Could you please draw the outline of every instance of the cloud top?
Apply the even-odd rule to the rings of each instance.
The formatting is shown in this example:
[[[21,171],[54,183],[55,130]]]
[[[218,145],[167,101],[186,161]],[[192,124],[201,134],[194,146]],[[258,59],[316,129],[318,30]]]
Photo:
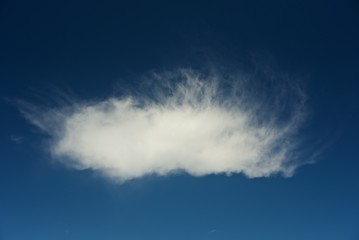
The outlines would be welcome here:
[[[148,86],[137,93],[128,94],[103,100],[81,103],[77,102],[65,107],[42,109],[31,107],[24,108],[24,113],[31,122],[50,135],[51,141],[50,150],[54,157],[65,164],[78,169],[92,169],[116,180],[123,181],[141,177],[149,174],[164,175],[180,171],[184,171],[194,176],[201,176],[209,174],[225,174],[242,173],[249,177],[264,177],[279,173],[289,177],[298,165],[297,154],[296,134],[304,119],[304,96],[299,88],[276,82],[263,91],[258,87],[251,91],[251,84],[244,84],[244,78],[224,77],[217,74],[203,74],[190,70],[182,70],[169,73],[154,74],[151,79],[147,79]]]

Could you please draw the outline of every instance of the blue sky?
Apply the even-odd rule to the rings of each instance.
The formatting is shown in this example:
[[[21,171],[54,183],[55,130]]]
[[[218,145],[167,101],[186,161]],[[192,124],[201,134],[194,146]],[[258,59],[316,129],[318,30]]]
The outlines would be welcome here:
[[[201,1],[146,2],[104,1],[4,1],[0,2],[0,108],[1,112],[0,203],[0,240],[31,239],[109,239],[328,239],[359,239],[359,165],[358,161],[359,107],[358,83],[359,49],[359,5],[357,1]]]

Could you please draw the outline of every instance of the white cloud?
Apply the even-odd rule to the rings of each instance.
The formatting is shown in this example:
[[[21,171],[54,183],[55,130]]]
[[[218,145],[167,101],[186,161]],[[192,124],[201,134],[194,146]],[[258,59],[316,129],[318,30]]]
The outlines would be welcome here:
[[[46,109],[46,110],[27,106],[22,110],[31,122],[49,134],[51,138],[50,151],[59,161],[78,169],[92,169],[116,180],[123,181],[141,177],[150,174],[165,175],[178,171],[184,171],[194,176],[201,176],[209,174],[223,174],[242,173],[249,177],[261,177],[279,173],[290,176],[298,165],[296,149],[296,134],[304,118],[304,97],[299,88],[290,86],[287,81],[273,81],[265,88],[255,87],[251,84],[245,84],[244,78],[224,77],[217,74],[202,74],[189,70],[182,70],[173,72],[153,75],[153,79],[147,79],[148,87],[134,94],[85,103],[74,103],[70,106]]]

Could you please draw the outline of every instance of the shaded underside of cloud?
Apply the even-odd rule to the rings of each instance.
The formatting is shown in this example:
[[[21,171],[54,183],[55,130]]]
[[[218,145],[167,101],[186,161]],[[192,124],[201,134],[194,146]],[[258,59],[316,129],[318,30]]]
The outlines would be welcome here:
[[[181,70],[156,74],[146,79],[146,87],[129,94],[124,94],[106,99],[88,102],[73,102],[66,106],[45,109],[27,105],[21,109],[29,121],[50,135],[50,152],[60,162],[77,169],[92,169],[116,180],[123,181],[141,177],[149,174],[164,175],[180,171],[184,171],[194,176],[201,176],[209,174],[225,174],[242,173],[249,177],[264,177],[280,173],[286,176],[291,176],[298,165],[298,155],[297,134],[305,117],[305,97],[300,88],[282,81],[275,81],[266,86],[260,84],[256,87],[243,77],[225,76],[217,73],[205,74],[191,70]]]

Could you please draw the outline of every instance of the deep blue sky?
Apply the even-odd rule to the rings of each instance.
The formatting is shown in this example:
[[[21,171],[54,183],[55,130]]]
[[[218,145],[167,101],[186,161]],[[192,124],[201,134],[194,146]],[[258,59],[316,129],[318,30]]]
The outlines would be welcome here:
[[[359,164],[358,160],[359,134],[359,2],[354,0],[332,1],[162,1],[36,1],[2,0],[0,4],[0,110],[1,114],[0,157],[0,240],[84,239],[190,239],[298,239],[359,240]],[[235,68],[238,64],[243,68],[253,63],[254,59],[268,63],[303,80],[309,97],[310,117],[303,131],[306,135],[304,148],[326,147],[315,164],[302,166],[292,178],[276,176],[269,178],[248,179],[241,174],[228,177],[222,175],[197,178],[186,175],[144,178],[118,185],[90,171],[75,171],[56,163],[44,151],[45,137],[24,119],[11,101],[17,99],[36,99],[37,95],[45,96],[41,101],[47,101],[54,89],[66,89],[82,99],[102,98],[113,94],[116,88],[127,86],[136,87],[136,77],[153,69],[162,70],[180,67],[200,68],[204,65],[218,64]]]

